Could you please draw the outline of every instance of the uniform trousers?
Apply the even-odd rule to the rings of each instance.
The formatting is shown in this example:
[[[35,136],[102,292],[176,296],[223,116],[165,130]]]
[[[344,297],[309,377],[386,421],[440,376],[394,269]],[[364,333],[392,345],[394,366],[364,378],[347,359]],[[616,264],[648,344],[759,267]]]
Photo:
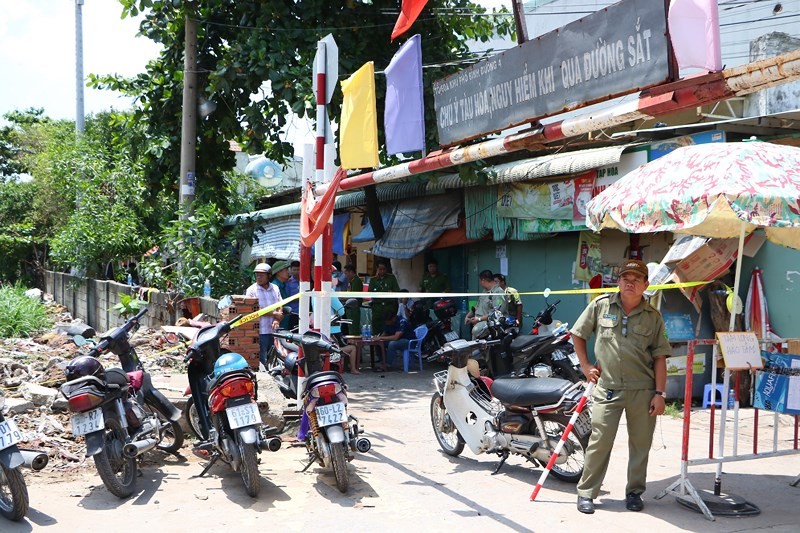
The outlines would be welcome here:
[[[653,397],[653,389],[639,390],[614,390],[609,398],[609,390],[597,385],[593,393],[592,418],[592,431],[585,459],[584,471],[577,487],[578,496],[582,497],[597,498],[608,467],[617,431],[623,412],[625,413],[628,432],[629,456],[625,494],[640,494],[645,491],[647,465],[657,417],[649,415],[650,403]]]

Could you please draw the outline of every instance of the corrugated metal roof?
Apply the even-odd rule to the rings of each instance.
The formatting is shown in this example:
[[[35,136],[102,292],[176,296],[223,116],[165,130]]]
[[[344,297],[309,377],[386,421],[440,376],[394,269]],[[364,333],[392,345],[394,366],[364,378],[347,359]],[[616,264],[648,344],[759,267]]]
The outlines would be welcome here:
[[[624,150],[632,145],[624,145],[553,154],[487,167],[484,171],[490,175],[489,184],[495,184],[522,181],[553,176],[579,173],[603,166],[618,163]],[[429,182],[426,188],[429,192],[446,189],[470,187],[479,185],[478,180],[464,182],[457,173],[437,178],[436,182]]]
[[[445,191],[427,191],[425,183],[394,183],[390,184],[377,185],[377,195],[380,202],[396,201],[432,194],[441,194]],[[299,216],[301,203],[295,202],[290,204],[232,216],[226,218],[225,225],[229,226],[248,221],[264,221],[293,216]],[[363,191],[349,193],[337,196],[334,209],[342,209],[366,205],[366,197]]]

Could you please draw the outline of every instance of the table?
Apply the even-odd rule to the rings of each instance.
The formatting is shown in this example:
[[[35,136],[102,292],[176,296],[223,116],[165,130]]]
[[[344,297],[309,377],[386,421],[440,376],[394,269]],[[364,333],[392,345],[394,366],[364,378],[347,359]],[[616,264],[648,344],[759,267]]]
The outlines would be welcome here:
[[[384,339],[374,338],[364,339],[363,337],[354,335],[347,335],[343,337],[347,342],[355,346],[357,350],[359,363],[361,360],[362,352],[362,348],[369,347],[370,359],[370,364],[373,371],[375,370],[375,363],[377,355],[375,351],[380,351],[380,361],[384,367],[386,363]]]

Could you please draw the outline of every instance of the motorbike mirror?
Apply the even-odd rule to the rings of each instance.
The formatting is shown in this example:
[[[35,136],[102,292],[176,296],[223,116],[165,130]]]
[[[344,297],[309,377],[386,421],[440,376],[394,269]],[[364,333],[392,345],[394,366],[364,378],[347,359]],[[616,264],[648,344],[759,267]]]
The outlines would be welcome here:
[[[550,295],[551,293],[551,290],[548,286],[543,292],[543,295],[546,300]]]
[[[223,309],[229,307],[232,303],[232,298],[230,295],[226,295],[219,300],[217,304],[218,309],[222,310]]]
[[[79,347],[84,346],[87,342],[87,340],[81,335],[74,335],[72,339],[75,344]]]

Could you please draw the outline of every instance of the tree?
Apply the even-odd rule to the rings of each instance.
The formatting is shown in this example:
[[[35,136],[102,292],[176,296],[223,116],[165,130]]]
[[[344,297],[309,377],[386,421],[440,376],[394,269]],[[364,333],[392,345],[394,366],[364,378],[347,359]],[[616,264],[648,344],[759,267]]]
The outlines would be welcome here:
[[[339,46],[340,79],[344,79],[367,61],[375,61],[376,70],[383,70],[406,36],[393,45],[389,39],[398,14],[398,0],[302,0],[287,2],[266,2],[262,0],[205,0],[177,2],[169,0],[121,0],[124,16],[146,15],[140,26],[141,34],[163,45],[159,58],[149,63],[146,72],[128,80],[117,76],[91,76],[91,83],[96,87],[122,91],[134,97],[138,106],[127,122],[149,141],[145,153],[146,175],[152,186],[178,191],[182,99],[184,24],[186,14],[198,20],[198,62],[200,94],[218,103],[216,112],[198,124],[197,165],[197,203],[216,199],[223,213],[231,212],[222,192],[221,171],[233,167],[233,156],[228,147],[228,140],[236,140],[250,153],[266,152],[267,157],[283,162],[290,154],[290,146],[281,139],[281,131],[293,115],[314,117],[315,104],[311,87],[311,70],[318,40],[332,32]],[[409,34],[421,33],[425,64],[442,65],[425,70],[428,146],[435,146],[435,116],[433,112],[432,82],[460,68],[452,63],[475,58],[468,48],[468,40],[486,41],[494,35],[510,35],[513,24],[511,17],[484,17],[485,9],[466,0],[431,0]],[[341,91],[336,91],[329,112],[335,118],[341,111]],[[385,79],[377,76],[378,98],[383,99]],[[378,101],[379,116],[384,106]]]

